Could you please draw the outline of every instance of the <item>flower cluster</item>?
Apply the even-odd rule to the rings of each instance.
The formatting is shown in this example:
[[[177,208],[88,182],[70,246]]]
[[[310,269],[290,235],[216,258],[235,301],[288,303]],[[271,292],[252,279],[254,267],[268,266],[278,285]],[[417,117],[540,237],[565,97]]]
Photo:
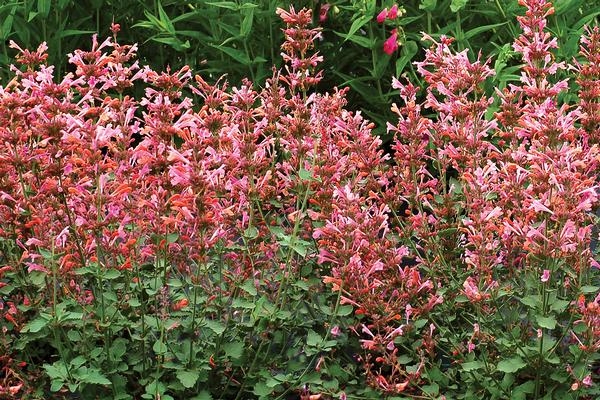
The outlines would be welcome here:
[[[528,10],[519,20],[524,32],[513,45],[524,61],[520,83],[492,94],[485,90],[494,73],[489,61],[452,49],[452,38],[424,36],[432,44],[416,69],[428,86],[422,91],[411,83],[392,79],[400,101],[392,107],[398,121],[388,122],[390,151],[371,133],[375,125],[346,107],[345,89],[322,94],[314,91],[323,74],[317,68],[323,57],[313,50],[321,30],[311,27],[311,11],[277,10],[287,27],[282,52],[286,65],[258,89],[247,79],[230,88],[222,79],[213,84],[186,68],[157,72],[135,61],[136,46],[121,45],[115,40],[120,26],[112,25],[113,37],[100,42],[94,35],[90,51],[77,50],[68,56],[74,71],[60,78],[46,62],[45,44],[33,52],[11,44],[19,53],[13,79],[0,89],[0,297],[0,395],[32,391],[16,368],[29,350],[44,348],[53,355],[43,367],[53,392],[103,389],[129,387],[142,397],[188,396],[200,384],[231,398],[284,396],[292,390],[303,398],[345,398],[350,386],[327,390],[324,380],[339,382],[347,372],[326,367],[347,350],[361,363],[368,385],[380,391],[429,398],[453,391],[466,380],[480,396],[498,398],[510,392],[546,396],[595,395],[594,368],[600,348],[598,266],[591,244],[598,201],[600,34],[597,27],[585,30],[578,61],[556,62],[557,40],[544,30],[553,9],[546,0],[520,0]],[[570,86],[558,75],[574,71],[580,94],[576,103],[565,103],[561,95]],[[379,13],[378,22],[395,21],[403,11],[396,5]],[[398,47],[396,29],[383,48],[390,54]]]
[[[394,21],[398,18],[402,17],[406,11],[403,7],[399,7],[397,4],[393,4],[389,10],[386,6],[377,16],[376,19],[379,24],[383,24],[387,21]],[[386,54],[391,55],[398,49],[399,40],[398,35],[398,29],[401,29],[399,25],[392,29],[390,37],[384,41],[383,49]]]

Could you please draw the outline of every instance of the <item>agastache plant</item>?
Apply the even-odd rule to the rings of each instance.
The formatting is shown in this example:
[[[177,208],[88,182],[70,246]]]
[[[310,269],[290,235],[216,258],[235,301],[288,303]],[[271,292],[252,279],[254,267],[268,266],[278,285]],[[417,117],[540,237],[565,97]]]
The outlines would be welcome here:
[[[321,56],[315,48],[322,31],[313,27],[311,10],[277,10],[285,24],[282,54],[285,64],[260,89],[247,79],[230,85],[223,78],[214,83],[188,69],[156,71],[135,61],[137,47],[118,44],[119,25],[112,24],[113,36],[100,42],[94,35],[90,51],[76,50],[69,55],[73,72],[57,78],[47,60],[45,43],[32,52],[10,43],[19,52],[13,78],[0,89],[0,396],[170,399],[179,398],[284,399],[376,398],[399,394],[415,398],[590,399],[599,394],[597,373],[600,332],[597,256],[593,252],[594,214],[598,206],[598,68],[599,28],[586,28],[577,60],[556,61],[557,40],[544,28],[553,8],[546,0],[521,0],[526,15],[518,18],[523,30],[513,48],[522,57],[521,80],[504,91],[488,92],[494,73],[489,61],[466,50],[454,52],[452,38],[422,35],[431,45],[415,68],[427,85],[424,89],[398,78],[391,81],[400,98],[392,109],[398,120],[386,123],[391,139],[389,152],[371,130],[376,126],[357,112],[347,111],[346,88],[319,94]],[[381,22],[397,19],[401,10],[395,6],[380,15]],[[579,93],[576,103],[564,102],[570,89]]]

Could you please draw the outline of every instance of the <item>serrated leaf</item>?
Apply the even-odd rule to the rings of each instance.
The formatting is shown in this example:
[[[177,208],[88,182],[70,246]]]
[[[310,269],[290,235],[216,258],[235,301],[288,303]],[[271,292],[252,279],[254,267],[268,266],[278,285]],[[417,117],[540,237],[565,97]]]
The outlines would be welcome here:
[[[307,249],[305,245],[303,243],[296,241],[293,242],[295,243],[292,243],[291,247],[294,251],[300,255],[300,256],[305,257],[307,253]]]
[[[437,396],[439,392],[439,385],[435,383],[431,383],[433,384],[426,385],[421,388],[424,392],[432,396]]]
[[[298,173],[298,176],[303,180],[312,180],[313,177],[312,172],[307,170],[303,168],[301,168]]]
[[[223,333],[224,332],[226,328],[224,324],[219,321],[215,320],[206,320],[205,323],[208,328],[212,330],[215,334],[219,335]]]
[[[242,342],[231,342],[224,345],[223,346],[226,355],[230,358],[235,360],[239,359],[243,355],[244,345]]]
[[[190,399],[191,400],[213,400],[213,398],[211,394],[207,391],[204,390],[200,392],[195,396]]]
[[[535,295],[529,295],[520,299],[521,303],[522,303],[527,306],[532,308],[536,308],[539,304],[541,304],[539,296]]]
[[[252,279],[248,279],[240,286],[242,289],[251,295],[254,296],[257,294],[257,290],[253,280]]]
[[[265,382],[257,382],[254,387],[253,392],[255,395],[260,396],[266,396],[271,394],[273,390],[273,389],[268,386]]]
[[[38,332],[44,328],[48,323],[49,321],[45,319],[41,318],[38,318],[32,321],[31,321],[24,326],[21,330],[21,332],[29,332],[34,333]]]
[[[556,312],[560,313],[566,310],[570,302],[566,300],[555,300],[550,307],[551,310]]]
[[[122,356],[126,353],[128,341],[127,340],[122,338],[118,338],[113,342],[110,349],[110,353],[112,358],[118,360],[120,360]]]
[[[76,357],[70,361],[70,365],[74,368],[76,369],[83,365],[86,361],[85,357],[81,356],[78,356]]]
[[[111,381],[106,378],[100,371],[93,369],[89,369],[86,373],[81,376],[80,379],[83,382],[91,384],[106,385],[110,385]]]
[[[257,228],[253,226],[249,226],[248,228],[244,230],[244,237],[248,238],[249,239],[254,239],[257,237],[258,237],[259,232]]]
[[[306,343],[308,346],[312,346],[315,347],[321,344],[323,339],[322,338],[319,334],[312,330],[309,330],[307,336]]]
[[[483,363],[479,362],[481,361],[474,360],[476,361],[465,362],[461,364],[462,369],[465,371],[471,371],[479,369],[483,367]]]
[[[63,387],[64,383],[63,381],[59,380],[54,380],[51,382],[51,386],[50,388],[51,392],[57,392]]]
[[[557,322],[557,321],[554,317],[550,316],[545,317],[543,316],[538,316],[540,315],[536,316],[536,320],[538,324],[541,328],[551,329],[555,329]]]
[[[514,357],[509,359],[500,361],[497,366],[497,370],[507,373],[512,373],[516,372],[527,365],[520,357]]]
[[[176,373],[177,380],[178,379],[185,388],[192,388],[196,383],[199,377],[199,372],[195,371],[181,370]]]

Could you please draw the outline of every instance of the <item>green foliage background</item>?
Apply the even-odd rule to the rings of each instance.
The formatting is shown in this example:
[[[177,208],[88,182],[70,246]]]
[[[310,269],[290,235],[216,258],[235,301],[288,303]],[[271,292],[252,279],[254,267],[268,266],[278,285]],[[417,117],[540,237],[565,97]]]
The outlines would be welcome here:
[[[271,73],[272,65],[280,65],[279,46],[282,40],[281,23],[275,12],[277,7],[308,7],[315,10],[315,24],[319,24],[318,15],[322,4],[331,4],[326,21],[320,23],[324,30],[324,39],[320,44],[321,53],[325,56],[325,77],[321,89],[328,90],[334,87],[351,86],[350,107],[361,110],[377,124],[376,132],[383,136],[393,93],[390,87],[391,76],[405,74],[418,80],[411,62],[422,57],[421,31],[435,36],[444,34],[455,37],[459,49],[469,48],[482,49],[483,57],[494,56],[497,75],[494,84],[500,88],[517,79],[510,43],[520,31],[515,16],[520,13],[517,0],[414,0],[397,2],[407,12],[392,25],[377,24],[375,17],[384,8],[395,3],[390,0],[335,0],[331,1],[305,0],[296,1],[264,0],[209,1],[205,0],[22,0],[18,1],[2,0],[0,4],[0,36],[3,48],[0,57],[0,77],[5,81],[10,75],[8,64],[14,55],[7,42],[12,39],[22,46],[32,48],[45,40],[49,47],[49,63],[55,65],[57,76],[69,70],[66,53],[78,48],[89,49],[91,35],[97,31],[101,37],[108,37],[112,20],[121,25],[119,40],[123,43],[140,43],[140,61],[160,70],[168,65],[175,68],[188,64],[210,82],[225,74],[233,85],[246,76],[260,85]],[[556,13],[550,19],[550,30],[558,36],[560,43],[559,56],[569,59],[576,55],[579,37],[586,24],[594,23],[600,14],[600,0],[555,0]],[[391,56],[384,54],[382,47],[392,28],[401,27],[402,46]]]

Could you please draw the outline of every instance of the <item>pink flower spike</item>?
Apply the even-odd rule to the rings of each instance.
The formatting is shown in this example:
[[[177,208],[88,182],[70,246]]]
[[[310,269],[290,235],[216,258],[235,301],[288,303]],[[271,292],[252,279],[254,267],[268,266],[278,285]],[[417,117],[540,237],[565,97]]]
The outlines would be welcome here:
[[[550,272],[549,270],[544,270],[542,275],[541,278],[541,282],[545,283],[546,282],[549,280]]]
[[[396,19],[398,16],[398,6],[395,4],[394,4],[387,14],[387,18],[391,20]]]
[[[398,47],[397,38],[398,37],[397,33],[397,29],[392,30],[392,34],[384,43],[383,49],[386,54],[391,55],[396,51]]]
[[[388,14],[388,10],[389,9],[385,8],[378,14],[377,18],[377,22],[379,23],[383,23],[386,19]]]

